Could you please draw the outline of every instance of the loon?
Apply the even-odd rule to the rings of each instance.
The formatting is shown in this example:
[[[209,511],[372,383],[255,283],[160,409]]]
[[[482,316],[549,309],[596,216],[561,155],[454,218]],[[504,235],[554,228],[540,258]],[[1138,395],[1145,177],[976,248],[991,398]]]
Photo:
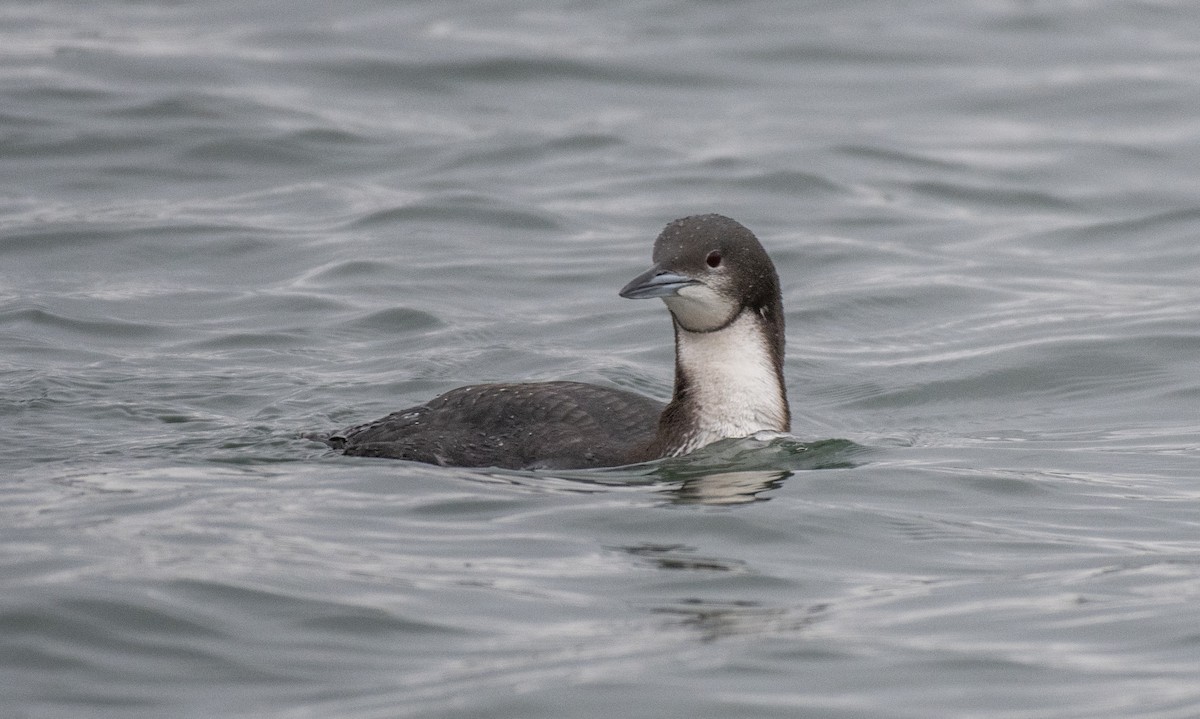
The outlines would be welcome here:
[[[569,381],[472,385],[451,390],[426,403],[332,434],[323,441],[347,455],[395,458],[448,466],[523,469],[568,469],[627,465],[690,452],[720,439],[750,436],[761,431],[788,432],[791,423],[783,372],[785,337],[781,292],[775,267],[755,235],[740,223],[718,214],[689,216],[669,223],[654,243],[652,267],[629,282],[618,294],[629,299],[662,298],[672,316],[675,340],[675,374],[672,398],[667,405],[628,391]]]

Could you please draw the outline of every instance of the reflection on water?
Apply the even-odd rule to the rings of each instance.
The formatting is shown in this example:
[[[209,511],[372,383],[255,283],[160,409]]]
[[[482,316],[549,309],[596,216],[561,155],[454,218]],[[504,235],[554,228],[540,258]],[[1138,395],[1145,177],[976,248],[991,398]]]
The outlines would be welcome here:
[[[724,504],[738,504],[756,501],[767,501],[768,497],[758,496],[763,492],[778,488],[784,479],[791,476],[792,472],[744,471],[740,472],[722,472],[686,480],[676,489],[664,490],[664,494],[670,494],[676,502],[684,504],[692,503],[717,505]]]
[[[805,443],[787,435],[772,433],[769,437],[722,440],[682,457],[669,458],[627,467],[579,470],[529,471],[495,470],[471,470],[471,476],[493,480],[543,491],[589,492],[606,491],[622,488],[654,487],[659,494],[676,503],[726,505],[768,500],[766,493],[777,488],[797,471],[852,468],[861,464],[870,449],[848,440],[834,439]]]
[[[667,605],[657,606],[651,609],[658,614],[676,617],[680,626],[696,631],[703,641],[716,641],[721,639],[759,635],[776,636],[801,632],[811,624],[821,619],[829,609],[828,605],[820,604],[800,608],[763,606],[754,601],[738,601],[720,602],[694,598]]]
[[[688,456],[661,461],[653,470],[653,475],[661,481],[674,486],[661,490],[662,494],[681,504],[729,505],[768,500],[767,493],[780,487],[784,481],[798,471],[825,469],[843,469],[857,466],[867,449],[847,440],[830,439],[812,443],[804,443],[786,435],[774,435],[769,437],[726,440],[716,443]]]
[[[698,555],[696,548],[681,544],[660,545],[646,543],[618,548],[632,556],[651,561],[656,569],[713,571],[728,572],[744,572],[748,570],[745,561]]]

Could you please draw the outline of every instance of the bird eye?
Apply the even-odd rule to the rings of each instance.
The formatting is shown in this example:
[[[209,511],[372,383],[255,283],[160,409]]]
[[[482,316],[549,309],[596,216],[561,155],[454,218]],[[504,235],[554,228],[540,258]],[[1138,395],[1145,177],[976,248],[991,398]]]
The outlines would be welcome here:
[[[706,261],[707,265],[712,268],[716,268],[720,266],[722,259],[721,251],[715,250],[707,254]]]

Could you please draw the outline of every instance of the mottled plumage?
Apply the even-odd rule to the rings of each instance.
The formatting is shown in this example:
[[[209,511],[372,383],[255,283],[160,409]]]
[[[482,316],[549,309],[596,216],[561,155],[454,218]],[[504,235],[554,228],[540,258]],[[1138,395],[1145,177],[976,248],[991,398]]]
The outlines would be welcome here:
[[[349,455],[398,458],[451,466],[491,466],[517,468],[561,468],[617,465],[648,458],[648,439],[653,437],[663,404],[630,392],[577,382],[547,382],[476,385],[454,389],[421,406],[395,412],[381,419],[345,430],[330,437],[329,442]]]

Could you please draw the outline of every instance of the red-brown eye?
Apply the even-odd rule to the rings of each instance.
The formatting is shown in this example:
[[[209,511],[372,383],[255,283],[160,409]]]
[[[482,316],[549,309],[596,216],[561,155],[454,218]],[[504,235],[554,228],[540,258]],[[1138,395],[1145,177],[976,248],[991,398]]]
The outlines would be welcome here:
[[[714,250],[707,255],[706,260],[707,265],[712,268],[716,268],[720,266],[722,259],[721,251]]]

